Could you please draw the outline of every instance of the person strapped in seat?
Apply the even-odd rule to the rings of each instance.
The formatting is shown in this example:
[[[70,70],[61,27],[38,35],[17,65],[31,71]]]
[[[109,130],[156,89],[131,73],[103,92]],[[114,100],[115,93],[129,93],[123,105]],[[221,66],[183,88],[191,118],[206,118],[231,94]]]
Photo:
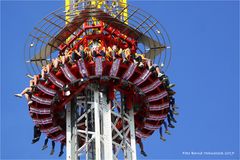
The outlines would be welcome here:
[[[132,58],[134,63],[138,65],[137,66],[141,67],[140,68],[144,67],[144,63],[142,63],[147,61],[147,60],[144,55],[144,54],[133,53],[135,54],[131,54],[131,58]]]
[[[96,60],[94,59],[100,56],[101,56],[103,61],[105,61],[106,54],[106,50],[104,46],[101,46],[101,45],[98,40],[94,40],[91,46],[91,50],[93,59],[94,62]]]
[[[79,45],[79,48],[74,50],[73,51],[71,55],[71,58],[73,62],[75,62],[79,60],[80,58],[80,60],[84,60],[87,56],[85,51],[83,45]]]

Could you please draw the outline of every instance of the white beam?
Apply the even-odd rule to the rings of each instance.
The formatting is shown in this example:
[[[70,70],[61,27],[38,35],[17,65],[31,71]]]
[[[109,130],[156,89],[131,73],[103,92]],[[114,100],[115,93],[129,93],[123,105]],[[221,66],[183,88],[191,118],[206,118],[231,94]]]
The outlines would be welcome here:
[[[131,160],[136,160],[136,143],[135,130],[134,121],[134,117],[133,106],[132,108],[129,112],[129,121],[130,135],[131,149],[132,153],[131,151]]]
[[[102,112],[103,114],[103,128],[104,146],[104,159],[108,160],[112,160],[113,159],[113,155],[112,140],[112,130],[111,123],[112,125],[111,116],[111,105],[106,103],[107,99],[105,94],[102,94],[102,99],[103,105],[102,103],[103,108]]]
[[[94,116],[95,132],[95,156],[96,160],[101,160],[101,150],[100,135],[100,122],[99,107],[99,91],[94,91]]]
[[[66,108],[66,151],[67,149],[66,156],[66,160],[75,160],[77,159],[76,152],[76,141],[77,137],[76,132],[76,123],[74,122],[75,120],[74,104],[72,105],[71,106],[71,102],[65,106]]]

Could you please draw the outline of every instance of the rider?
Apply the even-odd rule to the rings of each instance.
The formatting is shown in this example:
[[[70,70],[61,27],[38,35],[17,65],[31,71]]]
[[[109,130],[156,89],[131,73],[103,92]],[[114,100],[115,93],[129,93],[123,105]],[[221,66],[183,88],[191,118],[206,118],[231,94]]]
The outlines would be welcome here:
[[[141,153],[140,151],[140,153],[144,156],[146,157],[147,155],[144,150],[144,148],[141,138],[136,138],[136,141],[139,145]]]
[[[43,144],[42,150],[46,149],[48,146],[47,146],[49,138],[47,136],[44,142],[44,146]],[[52,141],[52,148],[50,154],[51,155],[55,154],[54,153],[55,143],[56,142]]]
[[[39,141],[41,135],[41,131],[40,130],[39,125],[35,124],[37,125],[34,125],[34,136],[32,142],[32,144],[37,143],[35,142]]]
[[[169,135],[170,135],[170,133],[168,129],[167,124],[164,119],[163,124],[165,129],[165,133]],[[166,141],[166,140],[163,136],[162,129],[162,125],[159,129],[160,137],[161,140]]]

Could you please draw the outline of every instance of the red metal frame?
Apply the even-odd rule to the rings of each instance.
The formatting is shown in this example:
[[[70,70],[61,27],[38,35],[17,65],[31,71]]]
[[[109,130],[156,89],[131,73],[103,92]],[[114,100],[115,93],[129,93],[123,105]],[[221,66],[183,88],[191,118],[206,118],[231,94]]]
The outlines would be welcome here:
[[[101,40],[102,46],[108,46],[113,47],[111,46],[116,45],[120,48],[124,49],[129,48],[131,49],[131,53],[135,53],[137,49],[137,41],[132,38],[128,37],[128,35],[126,35],[122,34],[119,30],[115,29],[114,28],[110,26],[106,27],[104,23],[101,20],[100,23],[97,25],[88,25],[87,22],[84,22],[83,25],[83,29],[81,30],[65,44],[61,44],[59,47],[60,52],[64,52],[64,50],[68,47],[69,47],[81,36],[83,36],[83,33],[93,29],[98,29],[100,33],[98,35],[97,33],[90,35],[84,35],[84,37],[75,44],[73,48],[78,48],[79,45],[83,45],[84,47],[88,47],[90,39],[91,40],[97,39]]]

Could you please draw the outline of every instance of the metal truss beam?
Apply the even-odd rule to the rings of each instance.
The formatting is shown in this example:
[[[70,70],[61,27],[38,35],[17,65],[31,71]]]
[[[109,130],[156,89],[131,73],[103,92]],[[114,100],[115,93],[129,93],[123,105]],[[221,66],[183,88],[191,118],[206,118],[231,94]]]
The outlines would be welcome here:
[[[89,87],[84,91],[84,95],[79,95],[74,98],[75,100],[70,104],[66,105],[67,113],[67,160],[76,160],[80,158],[91,160],[106,160],[104,159],[112,160],[116,160],[119,158],[123,159],[120,155],[124,154],[124,160],[136,160],[136,148],[135,135],[134,118],[133,109],[126,112],[123,106],[124,104],[123,102],[119,102],[118,103],[116,99],[114,104],[110,102],[107,97],[107,93],[103,90],[99,89],[97,85]],[[121,110],[113,110],[117,108]],[[125,125],[119,125],[119,123],[123,124]]]

